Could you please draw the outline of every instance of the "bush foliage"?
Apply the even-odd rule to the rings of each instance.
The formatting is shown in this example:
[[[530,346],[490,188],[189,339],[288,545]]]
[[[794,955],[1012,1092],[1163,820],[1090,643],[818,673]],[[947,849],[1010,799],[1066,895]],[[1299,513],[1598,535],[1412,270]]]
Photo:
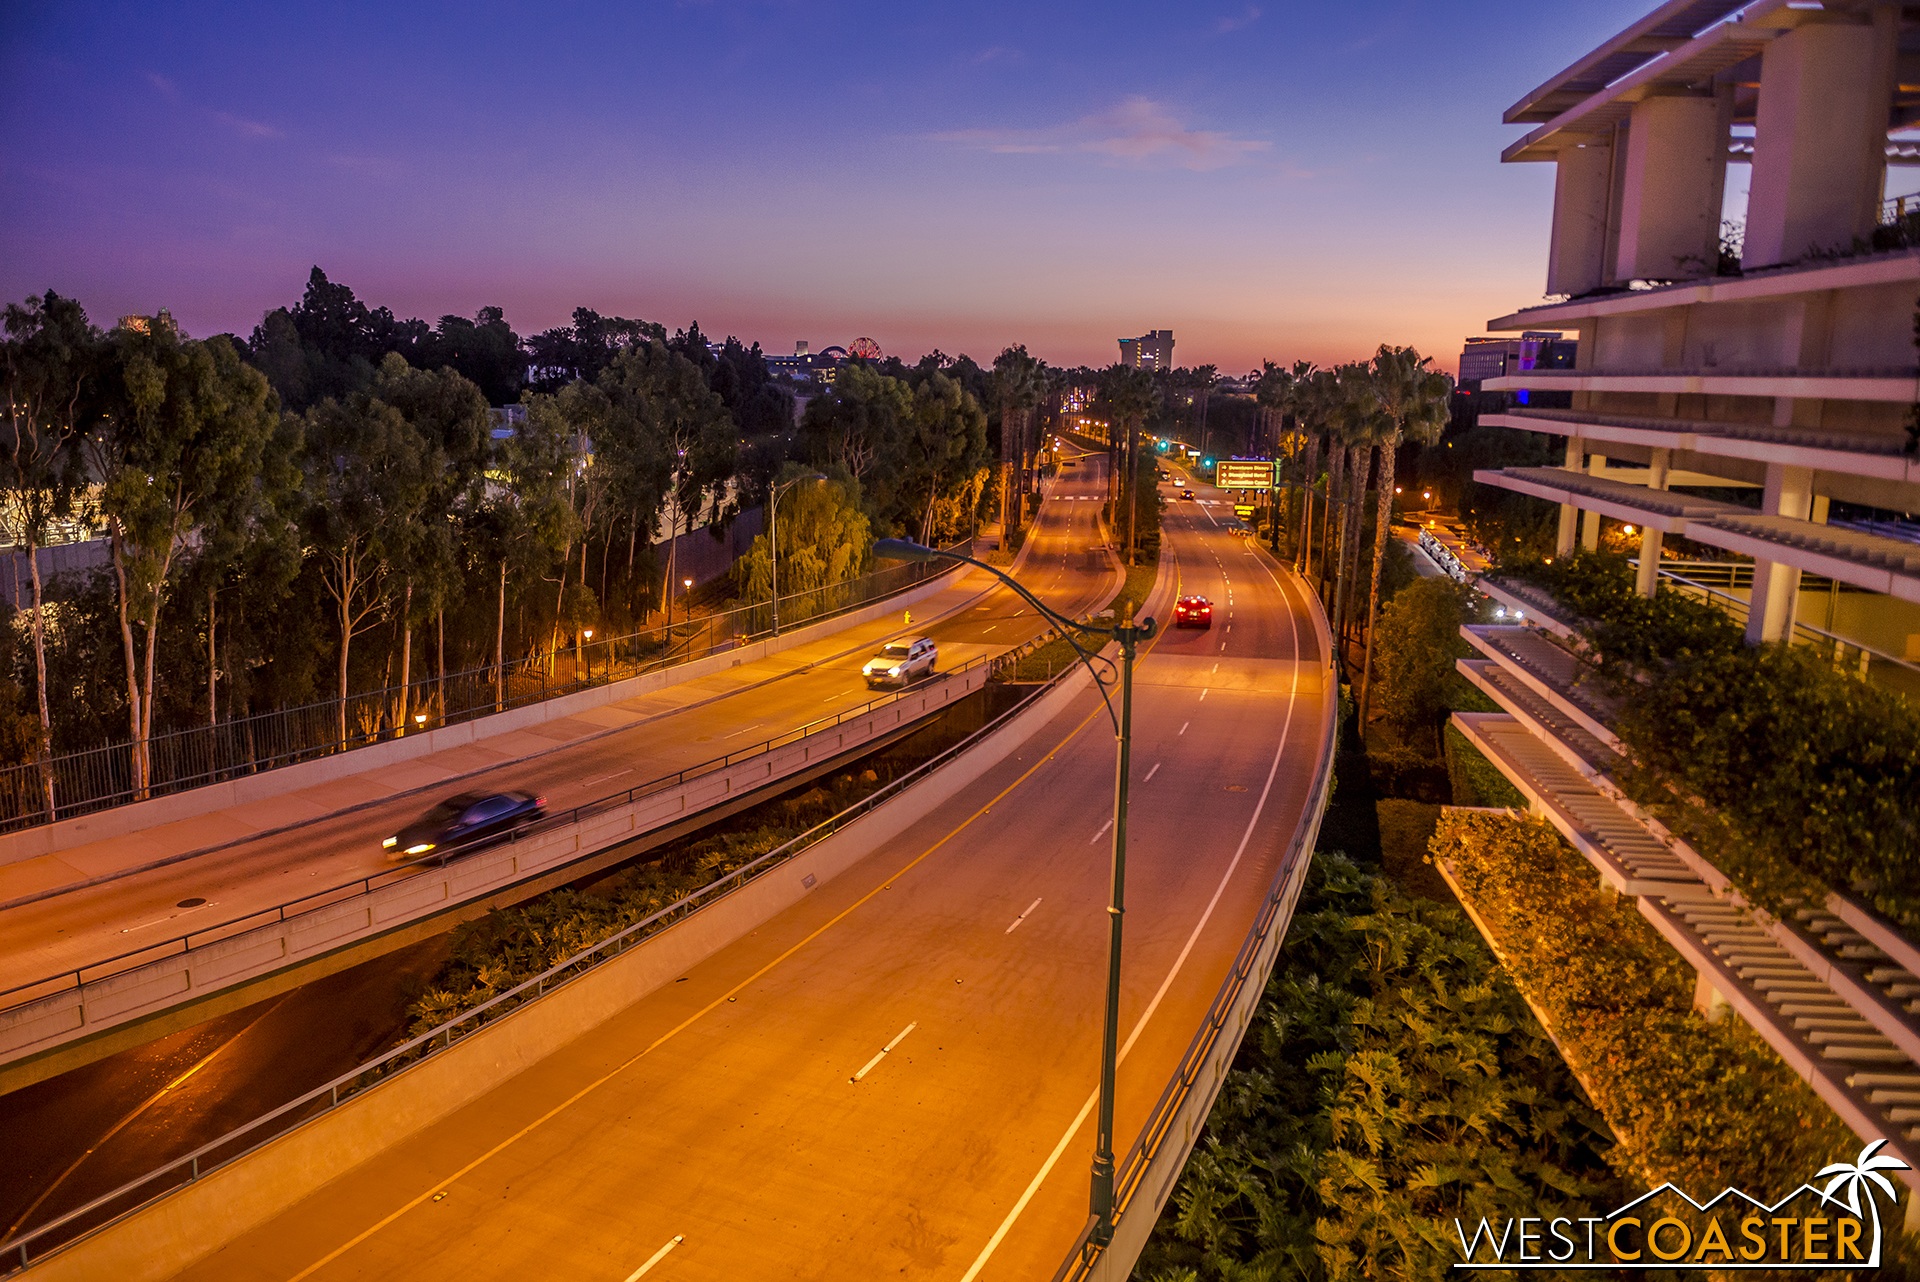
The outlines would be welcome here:
[[[1602,1155],[1610,1144],[1599,1116],[1587,1103],[1524,1002],[1458,910],[1405,894],[1339,854],[1319,854],[1253,1025],[1136,1276],[1160,1279],[1442,1277],[1456,1258],[1452,1219],[1539,1213],[1588,1214],[1615,1205],[1619,1187]]]
[[[1544,821],[1455,812],[1444,817],[1431,843],[1435,858],[1447,861],[1457,884],[1498,943],[1513,980],[1543,1012],[1571,1066],[1580,1075],[1619,1142],[1611,1157],[1621,1171],[1646,1188],[1670,1180],[1704,1198],[1726,1186],[1785,1193],[1827,1163],[1850,1156],[1859,1143],[1848,1128],[1746,1024],[1734,1017],[1709,1025],[1691,1009],[1695,973],[1626,899],[1599,887],[1589,866]]]

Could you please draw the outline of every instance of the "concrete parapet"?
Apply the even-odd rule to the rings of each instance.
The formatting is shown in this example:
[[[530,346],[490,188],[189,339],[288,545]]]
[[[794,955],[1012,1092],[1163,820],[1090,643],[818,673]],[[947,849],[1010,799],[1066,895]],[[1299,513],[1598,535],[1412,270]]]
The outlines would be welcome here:
[[[753,662],[879,618],[951,587],[948,575],[941,575],[918,587],[847,614],[702,659],[500,713],[226,781],[0,835],[0,864],[13,863],[266,799],[568,717]]]
[[[627,951],[265,1145],[35,1263],[35,1278],[143,1282],[170,1277],[324,1185],[532,1066],[786,909],[954,797],[1066,708],[1091,682],[1081,666],[979,743],[902,794],[731,893]]]
[[[495,895],[546,870],[556,868],[742,794],[752,792],[935,713],[984,687],[989,670],[981,663],[906,694],[866,716],[793,743],[637,797],[564,826],[530,836],[321,907],[289,915],[271,909],[261,914],[262,924],[110,976],[86,982],[0,1012],[0,1064],[8,1064],[273,973],[443,911],[456,904]]]

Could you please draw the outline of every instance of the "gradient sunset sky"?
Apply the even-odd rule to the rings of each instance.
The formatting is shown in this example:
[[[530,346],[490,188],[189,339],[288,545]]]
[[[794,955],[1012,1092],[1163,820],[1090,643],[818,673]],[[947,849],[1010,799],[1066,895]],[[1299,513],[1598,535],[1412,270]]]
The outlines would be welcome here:
[[[804,4],[714,1],[676,4],[417,5],[15,4],[0,16],[0,295],[13,300],[50,288],[81,299],[97,323],[166,306],[192,335],[250,331],[269,307],[296,302],[312,265],[400,315],[433,318],[497,303],[522,335],[566,322],[574,306],[736,336],[779,354],[869,336],[910,361],[934,347],[986,361],[1011,341],[1058,365],[1113,363],[1116,337],[1173,328],[1177,362],[1241,373],[1262,359],[1350,360],[1384,341],[1413,344],[1448,369],[1486,319],[1541,298],[1553,168],[1498,164],[1499,149],[1521,133],[1499,116],[1520,95],[1652,7],[1652,2],[1199,4]]]

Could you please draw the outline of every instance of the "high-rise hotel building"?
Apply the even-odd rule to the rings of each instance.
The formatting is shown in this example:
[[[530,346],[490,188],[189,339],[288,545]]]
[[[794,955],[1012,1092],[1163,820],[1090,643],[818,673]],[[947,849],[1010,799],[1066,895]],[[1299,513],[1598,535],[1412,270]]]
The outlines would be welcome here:
[[[1916,454],[1916,308],[1920,292],[1920,202],[1886,196],[1913,185],[1920,144],[1920,26],[1914,9],[1869,0],[1671,0],[1521,98],[1504,118],[1532,129],[1505,150],[1503,161],[1553,163],[1557,174],[1545,302],[1488,322],[1490,332],[1559,330],[1578,340],[1573,369],[1534,368],[1486,381],[1486,389],[1569,391],[1571,408],[1514,407],[1481,421],[1565,437],[1564,466],[1479,472],[1476,479],[1560,504],[1559,549],[1598,545],[1603,519],[1635,527],[1643,593],[1657,591],[1663,542],[1752,565],[1737,577],[1750,640],[1822,640],[1910,677],[1920,652],[1920,454]],[[1751,172],[1743,224],[1727,185],[1736,165]]]

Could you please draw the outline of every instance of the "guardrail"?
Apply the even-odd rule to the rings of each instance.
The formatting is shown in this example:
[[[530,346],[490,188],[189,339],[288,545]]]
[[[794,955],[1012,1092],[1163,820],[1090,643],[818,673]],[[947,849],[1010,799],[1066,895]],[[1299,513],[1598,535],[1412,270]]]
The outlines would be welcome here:
[[[329,1112],[401,1071],[577,978],[666,927],[734,891],[858,819],[1001,729],[1055,682],[1049,682],[967,738],[798,837],[516,986],[240,1127],[84,1205],[0,1245],[0,1274],[12,1273],[257,1150],[296,1127]],[[980,659],[953,671],[949,676],[997,659]]]
[[[1157,1218],[1205,1121],[1263,991],[1301,889],[1333,783],[1337,697],[1328,697],[1323,722],[1323,750],[1301,823],[1297,825],[1260,911],[1178,1066],[1115,1173],[1115,1243],[1123,1233],[1143,1243],[1153,1224],[1128,1224],[1127,1217],[1158,1167],[1163,1178],[1139,1210]],[[1107,1275],[1099,1269],[1108,1251],[1091,1244],[1094,1221],[1090,1216],[1054,1277],[1054,1282],[1076,1282]],[[1128,1255],[1123,1268],[1130,1273],[1134,1256]]]
[[[154,735],[146,743],[151,778],[143,790],[133,784],[130,743],[122,741],[64,753],[45,761],[0,768],[0,832],[32,827],[308,761],[422,731],[465,722],[696,661],[770,635],[771,607],[764,601],[717,614],[474,669],[447,673],[346,698],[346,737],[340,735],[342,704],[338,699]],[[897,565],[857,579],[781,597],[784,632],[851,612],[956,570],[958,562]],[[48,812],[44,780],[52,776],[55,806]]]
[[[0,991],[0,1017],[24,1007],[205,946],[362,896],[422,876],[429,867],[441,870],[496,851],[503,842],[491,842],[454,858],[423,860],[344,883],[188,933]],[[628,805],[867,716],[902,699],[923,695],[930,686],[924,682],[840,713],[816,719],[764,741],[576,806],[511,830],[503,840],[509,846],[536,835],[557,830],[624,805]],[[978,658],[936,676],[943,682],[984,667],[992,675],[1001,656]]]

